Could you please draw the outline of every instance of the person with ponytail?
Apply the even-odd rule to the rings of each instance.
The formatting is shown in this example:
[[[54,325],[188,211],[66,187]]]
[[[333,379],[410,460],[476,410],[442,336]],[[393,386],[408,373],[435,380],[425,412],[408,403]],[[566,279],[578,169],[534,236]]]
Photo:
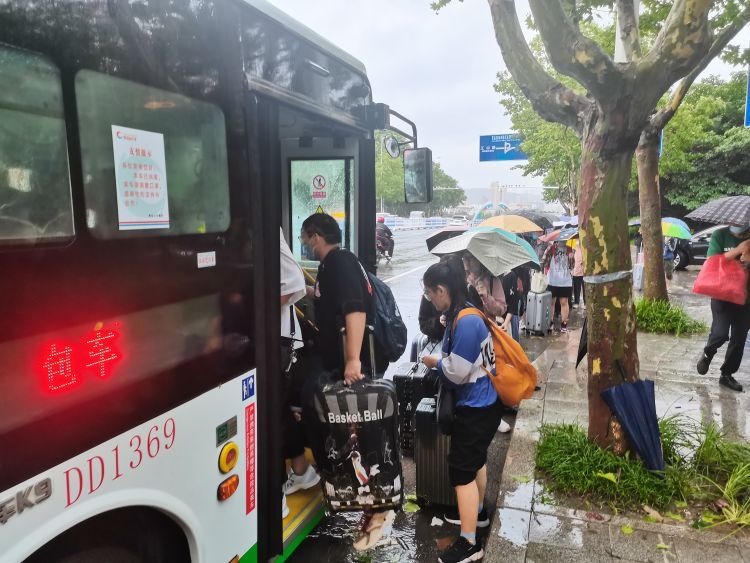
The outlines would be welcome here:
[[[426,356],[421,359],[427,367],[436,371],[441,383],[455,392],[455,415],[448,458],[449,479],[456,492],[458,503],[458,512],[445,514],[445,521],[461,526],[461,535],[439,559],[440,563],[456,563],[460,561],[478,561],[483,555],[482,547],[476,542],[476,528],[489,526],[489,518],[483,502],[487,483],[487,451],[501,420],[502,405],[485,369],[494,372],[495,362],[492,336],[481,317],[474,315],[465,316],[456,322],[459,313],[465,308],[473,306],[467,300],[467,281],[459,268],[449,262],[440,262],[429,267],[423,278],[424,295],[445,317],[446,330],[442,340],[442,356]]]

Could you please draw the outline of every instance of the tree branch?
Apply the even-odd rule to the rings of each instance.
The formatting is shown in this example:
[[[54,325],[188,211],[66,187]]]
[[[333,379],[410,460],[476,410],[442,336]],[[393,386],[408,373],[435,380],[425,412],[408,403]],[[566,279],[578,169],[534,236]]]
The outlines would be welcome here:
[[[714,0],[676,0],[650,52],[638,64],[636,73],[639,84],[649,84],[647,95],[651,94],[651,99],[641,99],[637,102],[643,107],[652,107],[666,90],[676,81],[694,69],[706,55],[711,45],[712,37],[708,16]]]
[[[549,75],[535,58],[524,37],[513,0],[488,0],[493,20],[496,38],[508,70],[536,112],[544,119],[571,127],[580,138],[582,131],[582,117],[590,102]]]
[[[697,78],[706,68],[726,47],[729,43],[744,27],[750,20],[750,6],[744,12],[734,19],[718,33],[708,51],[697,65],[679,84],[666,107],[662,109],[653,115],[642,135],[640,145],[656,136],[668,123],[680,107],[689,89]]]
[[[635,7],[634,0],[617,0],[616,4],[617,12],[617,23],[625,52],[626,58],[628,62],[640,60],[642,54],[638,21],[638,16],[635,11]]]
[[[564,10],[560,0],[529,0],[530,7],[552,65],[561,73],[576,79],[598,100],[606,100],[616,93],[622,92],[625,75],[620,71],[612,60],[602,49],[600,45],[583,35]]]

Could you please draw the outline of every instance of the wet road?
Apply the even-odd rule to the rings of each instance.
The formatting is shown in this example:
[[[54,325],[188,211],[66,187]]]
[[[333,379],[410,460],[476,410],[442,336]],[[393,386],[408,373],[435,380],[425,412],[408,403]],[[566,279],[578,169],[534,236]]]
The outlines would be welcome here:
[[[394,235],[395,245],[394,256],[390,263],[382,261],[378,269],[378,277],[388,283],[395,297],[407,328],[409,343],[419,333],[418,314],[422,292],[421,280],[425,270],[439,259],[427,251],[425,240],[426,236],[433,231],[427,230],[414,230],[410,231],[396,231]],[[400,360],[392,364],[386,375],[391,375],[402,363],[409,360],[410,344]]]

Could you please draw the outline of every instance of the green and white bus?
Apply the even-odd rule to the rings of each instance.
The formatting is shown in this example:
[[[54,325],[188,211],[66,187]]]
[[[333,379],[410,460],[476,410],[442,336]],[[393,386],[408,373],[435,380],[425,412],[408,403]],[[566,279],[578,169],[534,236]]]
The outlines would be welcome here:
[[[302,219],[319,208],[340,218],[347,246],[375,268],[374,129],[390,128],[389,107],[374,102],[363,64],[262,0],[0,0],[0,492],[0,561],[179,561],[220,562],[285,559],[323,514],[317,491],[292,506],[292,514],[282,522],[280,500],[282,474],[281,425],[282,378],[279,374],[279,224],[299,257],[297,237]],[[405,153],[407,201],[423,201],[431,197],[430,150],[416,148],[416,129],[411,130],[412,149]]]

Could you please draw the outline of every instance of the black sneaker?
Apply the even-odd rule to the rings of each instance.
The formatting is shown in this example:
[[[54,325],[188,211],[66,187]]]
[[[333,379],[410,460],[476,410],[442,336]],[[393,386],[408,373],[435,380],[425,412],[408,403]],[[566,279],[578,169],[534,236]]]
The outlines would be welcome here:
[[[738,382],[736,380],[732,375],[728,374],[722,374],[719,380],[719,384],[737,392],[742,392],[743,386]]]
[[[701,358],[698,362],[696,368],[697,366],[697,372],[701,375],[705,375],[708,371],[710,366],[711,360],[708,356],[704,353]]]
[[[447,511],[444,515],[444,520],[450,524],[459,525],[461,524],[459,513],[456,507]],[[478,513],[477,524],[477,528],[483,528],[488,527],[490,523],[486,508],[483,507],[481,511]]]
[[[465,563],[479,561],[483,558],[484,552],[480,545],[471,543],[465,538],[460,536],[438,559],[438,563]]]

